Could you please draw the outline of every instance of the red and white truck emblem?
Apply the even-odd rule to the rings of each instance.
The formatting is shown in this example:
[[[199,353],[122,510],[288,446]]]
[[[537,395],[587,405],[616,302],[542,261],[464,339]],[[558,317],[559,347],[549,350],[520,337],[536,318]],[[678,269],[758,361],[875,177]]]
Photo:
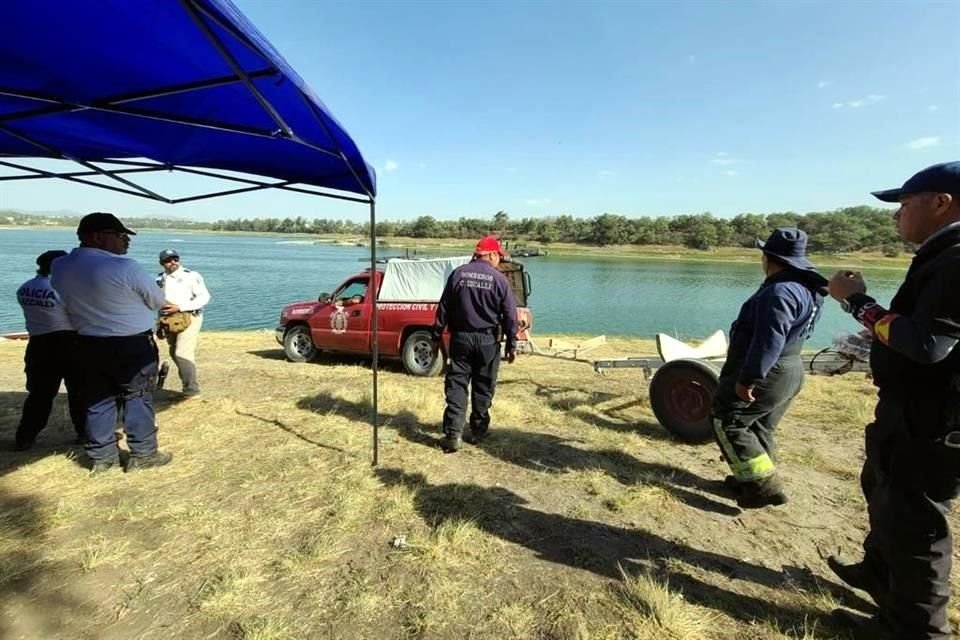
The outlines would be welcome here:
[[[334,334],[342,334],[346,332],[348,325],[348,315],[343,307],[337,306],[330,317],[330,325],[331,329]]]

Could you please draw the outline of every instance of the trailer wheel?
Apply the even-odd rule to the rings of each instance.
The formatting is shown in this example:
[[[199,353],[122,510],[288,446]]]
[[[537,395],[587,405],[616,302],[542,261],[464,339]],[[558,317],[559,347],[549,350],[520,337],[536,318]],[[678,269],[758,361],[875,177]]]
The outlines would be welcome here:
[[[440,352],[434,350],[431,334],[423,329],[411,333],[404,342],[402,350],[402,361],[405,369],[410,375],[428,377],[438,375],[442,370],[444,362]]]
[[[313,343],[309,328],[304,325],[295,325],[285,332],[283,342],[284,352],[288,360],[295,362],[307,362],[313,359],[317,353],[317,349]]]
[[[697,360],[674,360],[658,368],[650,384],[650,398],[653,411],[657,419],[663,427],[678,439],[692,443],[703,443],[713,439],[713,428],[711,420],[712,397],[719,383],[719,371],[709,363]]]

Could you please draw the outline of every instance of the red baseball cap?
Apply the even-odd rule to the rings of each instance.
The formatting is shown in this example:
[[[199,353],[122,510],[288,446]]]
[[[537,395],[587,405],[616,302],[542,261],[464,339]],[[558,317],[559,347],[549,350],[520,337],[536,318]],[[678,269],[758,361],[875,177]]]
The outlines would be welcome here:
[[[482,255],[492,253],[497,253],[504,258],[508,255],[503,249],[498,239],[494,236],[485,236],[479,240],[475,248],[474,253],[476,255]]]

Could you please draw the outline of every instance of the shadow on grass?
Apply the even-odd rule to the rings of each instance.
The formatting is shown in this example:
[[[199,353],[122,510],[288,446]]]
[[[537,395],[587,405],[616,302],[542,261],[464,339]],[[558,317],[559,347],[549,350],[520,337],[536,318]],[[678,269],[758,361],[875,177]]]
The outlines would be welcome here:
[[[627,400],[616,406],[603,409],[594,409],[597,405],[622,397],[620,394],[591,391],[568,386],[544,384],[528,378],[515,380],[506,380],[498,382],[498,386],[521,385],[531,387],[535,397],[543,398],[550,408],[574,416],[585,424],[623,433],[635,433],[653,439],[665,441],[677,441],[659,423],[630,416],[624,412],[641,404],[639,399]]]
[[[280,420],[262,417],[255,414],[241,411],[236,411],[237,415],[251,418],[276,427],[282,430],[304,442],[316,447],[339,452],[352,457],[357,457],[355,453],[346,450],[336,446],[323,443],[313,439],[301,433]]]
[[[16,431],[19,421],[23,404],[27,396],[27,392],[1,392],[0,397],[0,415],[6,416],[0,420],[0,476],[4,475],[38,460],[53,455],[67,454],[78,465],[83,466],[83,446],[76,443],[76,434],[69,417],[66,394],[61,392],[56,398],[46,428],[40,432],[32,449],[22,452],[13,451]]]
[[[650,573],[682,590],[684,599],[696,605],[717,610],[746,623],[773,618],[783,626],[790,625],[801,628],[812,620],[822,620],[822,627],[830,627],[829,620],[815,609],[775,603],[767,599],[735,593],[703,581],[680,570],[677,561],[731,579],[742,580],[777,590],[796,577],[784,571],[777,571],[746,561],[676,543],[641,529],[634,530],[538,511],[527,506],[523,498],[502,487],[487,488],[471,484],[429,485],[424,475],[391,468],[382,468],[374,472],[386,487],[404,486],[414,494],[414,505],[421,518],[435,529],[447,521],[469,520],[484,531],[501,539],[530,549],[541,560],[592,572],[615,581],[621,579],[620,566],[627,574]]]
[[[645,462],[617,449],[585,450],[572,445],[579,441],[548,434],[504,428],[495,430],[479,445],[485,452],[504,461],[533,470],[551,473],[597,470],[601,471],[625,485],[647,485],[661,487],[689,506],[702,510],[735,517],[741,513],[740,509],[699,494],[697,490],[726,498],[732,496],[717,483],[703,478],[684,469],[664,464]]]
[[[300,409],[323,414],[334,414],[364,423],[365,427],[369,426],[372,408],[368,401],[355,401],[347,400],[326,392],[304,397],[297,401],[296,406]],[[414,412],[404,410],[394,413],[379,412],[379,426],[397,430],[406,440],[430,447],[439,447],[442,438],[437,425],[429,425],[421,423]]]

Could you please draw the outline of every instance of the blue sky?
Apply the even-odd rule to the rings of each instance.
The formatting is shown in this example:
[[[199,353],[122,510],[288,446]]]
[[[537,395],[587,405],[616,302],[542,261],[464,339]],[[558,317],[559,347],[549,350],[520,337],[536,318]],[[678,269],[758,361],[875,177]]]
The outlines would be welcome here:
[[[234,0],[333,111],[378,173],[380,219],[485,217],[503,208],[514,218],[566,214],[587,217],[608,211],[632,216],[711,212],[725,217],[744,212],[811,211],[872,202],[867,191],[897,186],[922,166],[960,158],[960,2],[447,2],[317,2],[310,0]],[[0,207],[30,210],[113,210],[123,215],[166,214],[205,220],[242,216],[364,218],[365,208],[289,194],[252,194],[174,207],[60,182],[46,181],[0,186]]]

